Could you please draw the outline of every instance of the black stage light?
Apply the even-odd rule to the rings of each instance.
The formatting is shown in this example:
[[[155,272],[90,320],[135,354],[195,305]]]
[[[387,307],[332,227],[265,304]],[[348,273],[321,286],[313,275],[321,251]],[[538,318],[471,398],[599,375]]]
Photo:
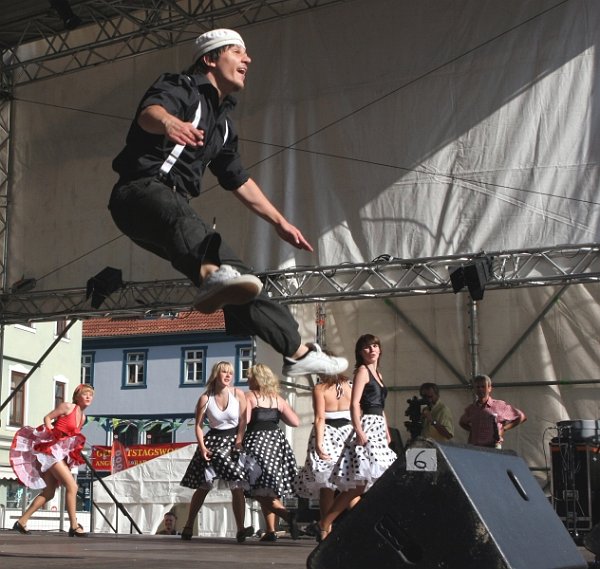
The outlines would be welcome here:
[[[107,267],[99,273],[87,281],[86,299],[92,297],[91,306],[97,310],[107,297],[114,292],[124,286],[122,279],[122,271],[111,267]]]
[[[73,11],[68,0],[49,0],[50,6],[58,13],[64,24],[66,29],[73,30],[82,24],[82,21]]]
[[[19,293],[19,294],[28,292],[32,290],[36,287],[37,283],[36,278],[26,278],[23,276],[22,278],[14,283],[13,284],[10,289],[13,294]]]

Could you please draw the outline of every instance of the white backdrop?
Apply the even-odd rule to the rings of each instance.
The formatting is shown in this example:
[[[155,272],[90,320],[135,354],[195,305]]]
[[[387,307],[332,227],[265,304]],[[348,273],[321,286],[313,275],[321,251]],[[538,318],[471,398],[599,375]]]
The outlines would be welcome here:
[[[557,0],[355,0],[241,30],[253,61],[235,116],[245,162],[265,192],[315,246],[315,254],[300,253],[278,240],[271,227],[251,215],[207,175],[203,195],[194,202],[206,219],[216,218],[219,231],[257,271],[287,266],[369,261],[382,254],[405,258],[599,242],[597,191],[599,143],[597,47],[600,30],[600,4],[592,0],[561,2]],[[113,226],[106,207],[114,176],[109,165],[122,146],[134,109],[147,86],[162,71],[184,69],[191,61],[190,45],[21,87],[17,90],[13,123],[13,180],[9,214],[9,283],[25,276],[37,278],[39,291],[84,286],[87,279],[108,265],[122,269],[127,282],[180,277],[167,264],[132,245]],[[495,381],[562,380],[562,387],[516,388],[495,393],[524,408],[531,421],[508,435],[508,446],[516,449],[534,466],[544,463],[543,433],[560,418],[597,418],[596,388],[569,386],[571,380],[598,378],[598,287],[573,286],[496,376]],[[330,346],[352,358],[354,339],[365,331],[381,335],[385,351],[385,379],[393,387],[433,380],[445,387],[459,383],[383,301],[329,303],[327,337]],[[542,310],[555,289],[488,292],[480,304],[482,372],[491,369]],[[456,367],[469,377],[468,336],[464,295],[397,299],[392,302],[408,314]],[[466,390],[442,391],[457,417],[471,397]],[[402,425],[406,393],[393,393],[388,407],[395,424]],[[314,306],[295,308],[308,337],[314,333]]]

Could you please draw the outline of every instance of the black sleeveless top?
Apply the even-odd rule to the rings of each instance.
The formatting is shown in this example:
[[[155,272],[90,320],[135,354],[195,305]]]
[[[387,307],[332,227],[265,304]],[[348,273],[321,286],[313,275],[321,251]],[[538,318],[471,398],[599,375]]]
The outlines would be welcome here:
[[[274,430],[278,428],[278,424],[280,420],[280,410],[276,407],[271,408],[259,407],[254,407],[251,412],[251,418],[247,425],[247,431],[250,432],[265,430]]]
[[[369,382],[365,385],[360,402],[360,406],[363,414],[374,414],[381,415],[383,412],[385,401],[388,391],[386,386],[381,386],[374,376],[371,371],[367,368],[369,376]]]

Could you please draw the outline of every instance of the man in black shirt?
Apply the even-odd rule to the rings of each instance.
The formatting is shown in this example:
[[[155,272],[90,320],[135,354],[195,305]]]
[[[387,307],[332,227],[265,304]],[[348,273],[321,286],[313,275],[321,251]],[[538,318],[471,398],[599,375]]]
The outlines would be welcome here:
[[[231,192],[250,210],[273,225],[280,238],[301,250],[313,251],[312,247],[299,230],[279,212],[245,170],[238,153],[238,138],[228,113],[236,104],[232,94],[243,89],[250,60],[241,36],[233,30],[216,29],[197,37],[195,63],[183,74],[164,74],[148,89],[139,106],[128,134],[125,147],[113,162],[113,169],[120,175],[108,205],[118,228],[140,246],[170,261],[174,268],[186,275],[199,289],[195,306],[200,312],[210,313],[223,308],[227,333],[235,335],[257,335],[284,356],[283,374],[287,375],[336,374],[346,370],[348,360],[325,355],[317,344],[302,344],[297,325],[287,307],[271,300],[262,291],[262,284],[222,240],[220,236],[203,221],[189,204],[190,199],[200,194],[202,175],[208,166],[224,189]]]

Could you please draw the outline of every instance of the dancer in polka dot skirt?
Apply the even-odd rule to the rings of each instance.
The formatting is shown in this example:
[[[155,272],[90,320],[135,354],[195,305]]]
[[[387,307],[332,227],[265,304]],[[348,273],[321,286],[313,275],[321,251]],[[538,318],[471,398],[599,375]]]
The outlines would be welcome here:
[[[196,435],[198,442],[198,447],[181,482],[182,486],[195,489],[189,508],[188,518],[181,534],[181,539],[191,540],[197,515],[214,483],[219,480],[232,491],[232,507],[237,528],[236,540],[241,543],[255,532],[251,526],[244,528],[245,506],[244,490],[249,488],[243,458],[241,454],[243,437],[246,425],[246,401],[243,391],[232,386],[233,378],[233,367],[229,362],[221,361],[214,365],[207,383],[206,391],[200,396],[196,408]],[[208,419],[210,431],[203,433],[204,418]]]
[[[300,422],[295,412],[279,394],[279,381],[270,368],[263,364],[257,364],[248,370],[248,376],[250,391],[246,392],[248,422],[243,444],[247,453],[256,460],[261,472],[257,480],[251,483],[250,496],[258,501],[265,519],[266,531],[260,541],[276,541],[275,524],[277,515],[289,524],[291,537],[297,540],[299,533],[295,513],[287,510],[281,501],[285,496],[293,494],[292,484],[297,472],[297,467],[294,454],[283,433],[278,426],[280,420],[292,427],[297,427]]]
[[[319,499],[320,514],[322,518],[331,508],[337,488],[330,479],[333,470],[345,446],[346,441],[353,433],[350,410],[351,398],[351,384],[346,376],[340,375],[320,376],[320,382],[315,387],[312,394],[314,415],[314,425],[309,439],[305,464],[300,470],[294,484],[296,494],[302,498]]]
[[[355,348],[356,365],[351,398],[351,415],[355,433],[347,440],[345,448],[332,473],[331,482],[342,491],[336,497],[330,510],[320,521],[318,540],[325,538],[331,530],[331,523],[359,497],[372,486],[377,479],[391,466],[398,456],[388,447],[391,441],[384,410],[384,404],[387,393],[379,367],[381,347],[379,338],[371,334],[365,334],[358,339]]]

